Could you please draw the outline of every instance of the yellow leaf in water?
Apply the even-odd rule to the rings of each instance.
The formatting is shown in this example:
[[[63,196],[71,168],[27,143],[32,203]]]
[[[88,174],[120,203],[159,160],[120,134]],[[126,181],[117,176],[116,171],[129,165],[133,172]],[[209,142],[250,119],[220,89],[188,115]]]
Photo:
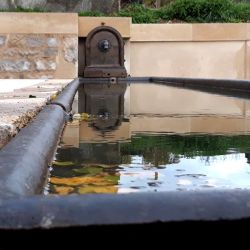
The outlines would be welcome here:
[[[74,166],[74,163],[70,161],[61,162],[57,161],[53,161],[52,164],[56,166]]]
[[[57,94],[52,94],[50,97],[51,101],[55,100],[57,96]]]
[[[114,186],[83,186],[85,187],[80,187],[78,188],[78,192],[79,194],[94,193],[117,193],[118,189],[118,187]]]
[[[91,116],[87,113],[82,113],[81,116],[81,120],[84,121],[88,121],[90,117]]]
[[[50,182],[53,184],[57,184],[71,186],[76,186],[90,184],[100,186],[104,186],[112,184],[114,184],[115,183],[111,180],[108,180],[101,176],[81,176],[83,177],[79,177],[63,178],[51,177]]]
[[[73,191],[74,189],[74,188],[67,186],[54,186],[55,192],[58,194],[62,195],[66,195]]]
[[[113,165],[115,164],[111,165],[113,164],[106,165],[108,164],[97,164],[93,163],[89,164],[86,163],[82,164],[82,166],[87,167],[93,167],[108,168],[114,168],[118,166],[119,165]]]

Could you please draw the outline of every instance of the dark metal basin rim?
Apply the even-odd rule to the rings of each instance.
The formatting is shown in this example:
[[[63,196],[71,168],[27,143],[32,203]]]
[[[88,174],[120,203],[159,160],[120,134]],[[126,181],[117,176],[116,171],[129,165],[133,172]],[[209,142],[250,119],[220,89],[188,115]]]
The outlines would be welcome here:
[[[249,98],[250,90],[250,81],[211,79],[202,79],[146,77],[142,78],[112,79],[77,79],[70,83],[56,100],[45,107],[33,122],[25,128],[7,145],[0,152],[0,229],[49,228],[75,226],[129,224],[182,221],[209,221],[250,219],[250,190],[230,190],[190,192],[174,192],[104,195],[74,195],[65,197],[51,196],[46,197],[35,195],[41,193],[47,174],[47,167],[53,156],[65,122],[67,113],[71,110],[71,106],[76,92],[80,84],[89,83],[95,84],[100,83],[117,84],[126,82],[130,84],[142,82],[178,86],[246,98]]]

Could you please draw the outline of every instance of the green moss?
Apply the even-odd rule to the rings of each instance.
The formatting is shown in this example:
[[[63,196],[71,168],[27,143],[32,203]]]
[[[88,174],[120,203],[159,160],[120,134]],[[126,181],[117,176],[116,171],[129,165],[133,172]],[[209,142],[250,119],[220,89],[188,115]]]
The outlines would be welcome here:
[[[132,22],[135,23],[157,23],[160,21],[160,17],[158,14],[158,10],[144,7],[143,5],[137,4],[132,4],[130,5],[124,9],[121,10],[117,15],[117,16],[124,17],[132,17]]]
[[[208,0],[210,1],[204,0],[177,0],[159,10],[159,15],[162,20],[178,20],[186,22],[198,22],[202,23],[207,22],[205,23],[218,22],[245,22],[250,20],[250,3],[237,3],[231,0]]]

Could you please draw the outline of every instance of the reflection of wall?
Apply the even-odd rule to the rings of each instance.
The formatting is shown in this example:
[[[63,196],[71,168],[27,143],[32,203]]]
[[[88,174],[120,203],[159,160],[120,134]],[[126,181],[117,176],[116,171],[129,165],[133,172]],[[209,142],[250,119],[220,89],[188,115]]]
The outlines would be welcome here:
[[[131,114],[148,114],[169,115],[173,114],[184,115],[194,115],[201,114],[205,115],[209,114],[218,115],[226,115],[235,116],[250,115],[250,102],[242,99],[232,98],[189,90],[158,85],[149,84],[145,85],[141,84],[131,84],[130,91],[130,110]]]
[[[84,161],[84,163],[93,164],[109,164],[107,165],[119,164],[121,163],[120,146],[119,142],[113,143],[87,143],[83,142],[85,143],[80,143],[80,146]]]
[[[63,142],[68,145],[73,145],[78,148],[79,141],[82,143],[94,143],[102,141],[111,142],[127,140],[131,137],[131,133],[144,132],[156,133],[161,132],[186,133],[245,133],[250,132],[250,102],[246,100],[222,96],[189,90],[150,84],[145,85],[141,84],[131,84],[126,92],[124,100],[124,109],[127,116],[131,115],[129,122],[123,122],[113,130],[103,132],[90,126],[89,122],[85,121],[78,123],[69,124],[64,133]]]
[[[78,148],[79,146],[79,122],[77,121],[75,121],[71,123],[68,123],[64,130],[63,134],[62,143],[66,145],[71,146]]]
[[[116,129],[112,131],[108,132],[105,132],[104,134],[97,130],[90,127],[88,123],[87,122],[83,122],[80,124],[80,128],[79,132],[80,134],[79,136],[80,142],[85,142],[83,143],[92,142],[96,142],[104,140],[108,142],[116,141],[121,140],[126,140],[130,138],[130,123],[128,122],[122,122],[120,126]]]
[[[102,141],[108,142],[125,141],[130,139],[132,133],[144,132],[153,133],[169,132],[176,133],[219,133],[228,134],[240,133],[242,134],[250,132],[250,119],[235,117],[211,116],[200,117],[196,116],[176,117],[146,117],[138,116],[136,117],[132,116],[129,122],[124,122],[115,130],[103,134],[99,131],[89,127],[87,122],[82,122],[79,127],[79,122],[70,123],[65,129],[62,140],[64,144],[79,147],[79,143],[99,143]]]
[[[189,116],[185,117],[131,117],[130,122],[131,133],[141,132],[156,133],[172,132],[173,133],[231,133],[240,133],[242,134],[250,132],[250,119],[239,118],[227,117],[211,116],[203,117],[194,117]]]

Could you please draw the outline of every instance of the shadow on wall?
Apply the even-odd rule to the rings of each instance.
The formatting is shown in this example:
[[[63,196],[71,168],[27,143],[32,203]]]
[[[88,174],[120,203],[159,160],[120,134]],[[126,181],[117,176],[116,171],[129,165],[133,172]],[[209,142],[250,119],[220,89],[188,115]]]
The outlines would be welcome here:
[[[27,9],[33,9],[35,8],[45,10],[52,12],[70,12],[93,11],[98,11],[106,13],[111,13],[118,10],[119,6],[119,0],[0,0],[0,10],[13,10],[19,7]]]

